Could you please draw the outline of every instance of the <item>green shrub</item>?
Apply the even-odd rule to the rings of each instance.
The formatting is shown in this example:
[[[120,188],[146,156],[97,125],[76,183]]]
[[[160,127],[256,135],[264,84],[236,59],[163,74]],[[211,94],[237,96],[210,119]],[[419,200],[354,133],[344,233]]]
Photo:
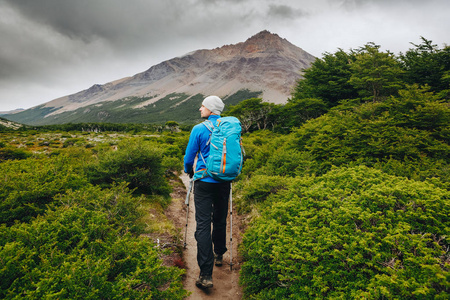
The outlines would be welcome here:
[[[175,144],[158,144],[158,147],[162,149],[163,153],[163,157],[162,164],[166,176],[181,172],[183,169],[183,153],[185,149],[179,143],[180,137],[173,140]]]
[[[433,168],[438,173],[424,172],[417,173],[414,164],[428,162],[423,171],[439,161],[444,170],[448,170],[448,162],[450,158],[450,147],[448,143],[450,130],[450,109],[447,103],[439,100],[433,95],[415,87],[410,88],[399,92],[400,97],[391,97],[383,102],[371,103],[349,106],[343,104],[334,108],[326,114],[316,119],[310,121],[293,133],[293,147],[301,152],[308,152],[314,158],[316,167],[315,173],[322,174],[328,171],[333,166],[342,166],[351,163],[362,164],[373,167],[376,163],[381,169],[383,163],[393,160],[401,162],[407,168],[398,169],[398,175],[405,175],[410,178],[419,175],[421,181],[428,177],[445,176],[446,180],[450,179],[448,172],[443,172]],[[406,174],[404,170],[411,170],[411,174]],[[394,171],[391,164],[390,171]]]
[[[175,157],[180,157],[182,156],[182,152],[180,148],[178,146],[174,145],[167,145],[163,146],[164,151],[164,155],[166,156]]]
[[[255,172],[255,174],[268,175],[285,176],[294,177],[298,175],[307,174],[311,171],[315,169],[315,163],[311,155],[307,152],[300,152],[294,149],[290,149],[285,147],[275,150],[268,159],[267,157],[266,163]]]
[[[0,162],[7,160],[12,160],[25,159],[31,156],[31,153],[22,149],[12,148],[6,147],[4,148],[0,147]]]
[[[243,180],[237,183],[237,188],[240,192],[236,200],[237,208],[242,212],[248,212],[251,206],[255,204],[263,202],[272,194],[276,193],[282,189],[286,189],[289,183],[289,178],[278,176],[256,175],[250,180]]]
[[[99,153],[99,162],[87,167],[87,173],[91,182],[105,187],[110,187],[113,183],[124,181],[128,183],[130,188],[136,191],[136,193],[151,194],[157,194],[165,196],[169,196],[171,189],[163,175],[165,171],[162,164],[163,157],[161,149],[143,141],[134,139],[124,141],[119,144],[117,151],[110,151]]]
[[[162,165],[166,172],[165,174],[168,175],[173,174],[176,172],[180,173],[183,169],[183,162],[181,159],[174,157],[163,157],[162,164]]]
[[[146,213],[140,208],[144,200],[142,196],[138,198],[132,195],[132,191],[128,189],[125,183],[120,184],[113,184],[110,189],[102,189],[98,186],[88,186],[75,191],[70,190],[63,194],[57,195],[54,202],[56,206],[63,206],[68,208],[74,206],[81,207],[90,210],[104,213],[107,218],[110,225],[113,225],[116,230],[123,232],[131,232],[137,234],[142,233],[143,225],[136,222]]]
[[[433,178],[440,181],[441,183],[434,182],[443,188],[450,190],[450,168],[449,164],[443,159],[434,159],[424,156],[417,159],[410,159],[406,158],[402,161],[391,158],[380,161],[373,164],[374,168],[380,169],[389,174],[407,177],[411,179],[418,180],[430,179]]]
[[[63,148],[66,148],[70,146],[74,146],[74,145],[82,140],[83,139],[77,138],[70,138],[66,139],[63,143]]]
[[[182,285],[182,275],[185,271],[174,267],[164,267],[159,257],[159,250],[149,240],[133,237],[129,234],[121,235],[109,224],[108,216],[104,213],[91,211],[78,207],[63,207],[35,219],[29,224],[18,224],[11,227],[0,227],[0,298],[15,299],[46,299],[50,298],[65,299],[183,299],[187,294]]]
[[[15,220],[26,222],[45,211],[48,204],[52,202],[53,197],[58,194],[63,193],[69,189],[75,190],[88,184],[87,180],[70,158],[63,155],[53,157],[36,159],[30,158],[22,160],[12,161],[7,161],[0,164],[0,174],[2,174],[0,188],[0,223],[13,224]]]
[[[243,237],[242,252],[245,261],[241,270],[241,282],[246,296],[253,299],[281,299],[285,298],[308,299],[312,298],[325,299],[447,299],[450,295],[450,260],[448,254],[450,243],[446,238],[450,227],[450,193],[427,182],[419,182],[385,174],[380,171],[364,167],[335,169],[320,177],[296,178],[289,188],[270,196],[271,206],[263,210],[260,217],[251,226]]]
[[[262,167],[266,165],[267,161],[275,151],[283,146],[287,139],[287,136],[278,135],[271,132],[267,130],[263,130],[248,134],[243,134],[243,147],[245,152],[243,169],[242,170],[242,174],[245,176],[250,176],[257,170]]]

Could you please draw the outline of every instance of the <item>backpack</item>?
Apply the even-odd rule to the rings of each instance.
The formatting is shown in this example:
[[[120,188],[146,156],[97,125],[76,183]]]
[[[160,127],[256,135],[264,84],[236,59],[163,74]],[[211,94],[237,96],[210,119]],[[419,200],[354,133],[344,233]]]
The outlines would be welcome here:
[[[203,175],[202,178],[208,175],[214,179],[220,181],[231,181],[237,177],[241,173],[243,162],[243,152],[241,134],[241,122],[235,117],[222,117],[217,120],[216,126],[209,120],[204,121],[202,124],[206,126],[211,132],[210,138],[206,144],[210,143],[210,150],[207,163],[200,151],[201,157],[206,166],[206,174]]]

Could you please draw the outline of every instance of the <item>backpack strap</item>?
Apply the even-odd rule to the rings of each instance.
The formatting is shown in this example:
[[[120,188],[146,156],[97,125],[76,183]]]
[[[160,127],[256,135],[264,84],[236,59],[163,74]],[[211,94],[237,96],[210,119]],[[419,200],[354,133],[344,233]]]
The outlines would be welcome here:
[[[211,120],[205,120],[205,121],[201,123],[210,131],[210,135],[206,145],[209,145],[211,141],[211,136],[213,131],[215,127]],[[195,173],[199,172],[203,172],[202,173],[201,177],[196,179],[196,180],[201,179],[207,176],[206,169],[205,167],[205,169],[201,169],[195,172]],[[202,160],[206,167],[207,164],[201,151],[198,151],[196,156],[200,156]]]
[[[210,136],[208,140],[206,145],[210,145],[209,144],[211,140],[211,135],[215,127],[213,123],[209,120],[207,120],[201,123],[210,131]]]
[[[213,123],[211,122],[213,121],[207,120],[201,123],[212,133],[215,127]]]

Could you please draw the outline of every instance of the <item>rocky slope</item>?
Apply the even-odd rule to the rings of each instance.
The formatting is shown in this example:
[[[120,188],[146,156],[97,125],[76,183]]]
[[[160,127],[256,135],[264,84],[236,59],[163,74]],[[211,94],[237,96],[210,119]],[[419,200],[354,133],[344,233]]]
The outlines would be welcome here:
[[[24,125],[18,123],[7,120],[0,117],[0,131],[2,128],[17,129],[18,129]]]
[[[186,102],[191,102],[189,106],[198,105],[201,98],[205,95],[216,94],[232,104],[240,101],[235,97],[254,96],[262,97],[264,101],[279,103],[286,102],[295,83],[301,76],[301,71],[309,66],[316,58],[277,35],[264,30],[244,42],[209,50],[200,50],[162,62],[139,74],[102,85],[94,85],[88,89],[75,94],[59,98],[21,113],[7,116],[7,118],[29,124],[45,124],[71,122],[108,121],[112,118],[117,122],[161,122],[164,118],[145,120],[141,118],[129,119],[127,115],[137,115],[144,111],[148,117],[154,107],[154,113],[161,115],[170,108],[176,110],[186,106]],[[128,113],[117,114],[119,106],[112,103],[120,104],[121,112],[127,107]],[[184,121],[175,116],[168,116],[168,120]],[[161,108],[158,112],[156,106]]]

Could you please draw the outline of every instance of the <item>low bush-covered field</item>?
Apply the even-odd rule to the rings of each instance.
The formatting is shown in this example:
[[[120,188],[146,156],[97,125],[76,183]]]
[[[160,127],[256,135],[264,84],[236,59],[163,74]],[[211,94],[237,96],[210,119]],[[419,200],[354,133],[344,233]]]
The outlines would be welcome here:
[[[447,235],[449,231],[450,192],[425,182],[420,182],[386,174],[381,171],[365,167],[334,169],[324,175],[317,177],[294,178],[286,182],[284,188],[268,197],[260,217],[255,219],[246,233],[242,247],[245,263],[241,272],[246,294],[258,299],[319,298],[341,299],[422,298],[444,299],[448,297],[449,281],[449,258]],[[267,176],[267,182],[276,182],[276,178]]]
[[[167,180],[175,173],[181,171],[181,160],[186,134],[163,133],[159,134],[143,132],[139,135],[112,132],[100,133],[76,131],[67,132],[41,128],[37,130],[6,131],[0,134],[0,217],[0,298],[9,299],[183,299],[187,294],[182,285],[183,269],[164,264],[162,258],[168,250],[159,249],[152,239],[143,237],[144,233],[159,234],[151,232],[153,227],[144,221],[149,208],[165,208],[170,202],[170,187]]]

